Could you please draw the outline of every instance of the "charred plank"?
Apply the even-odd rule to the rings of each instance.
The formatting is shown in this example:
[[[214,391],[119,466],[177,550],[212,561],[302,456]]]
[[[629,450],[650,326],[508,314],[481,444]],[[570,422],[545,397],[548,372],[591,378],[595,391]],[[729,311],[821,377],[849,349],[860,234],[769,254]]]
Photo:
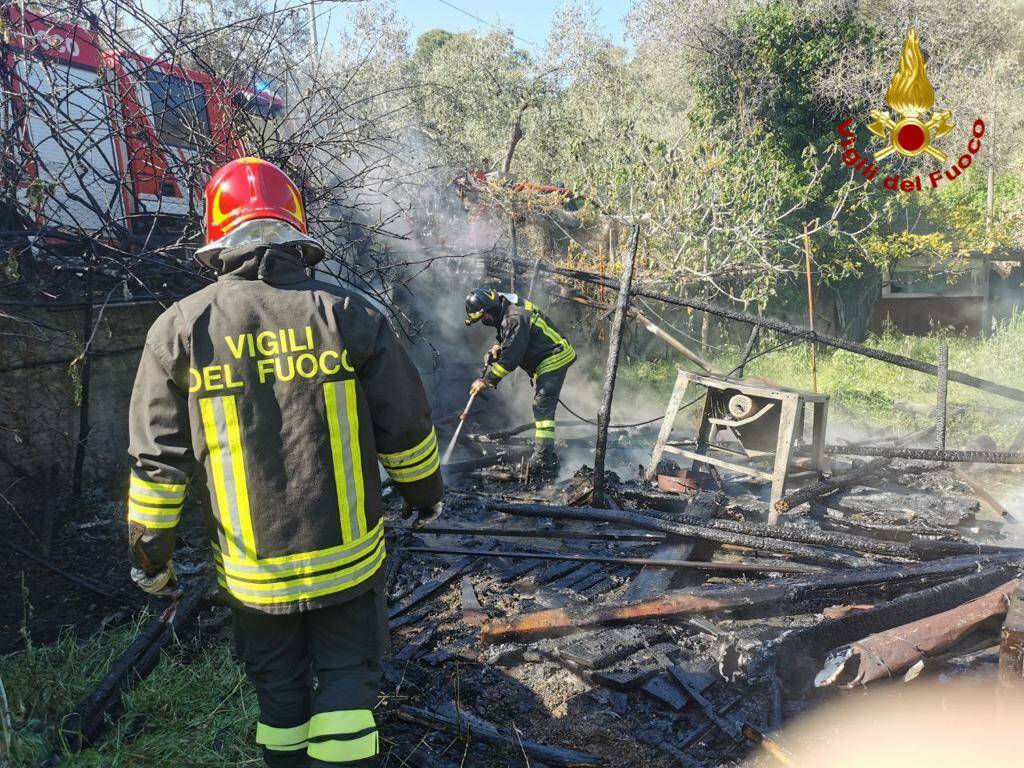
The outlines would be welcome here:
[[[920,661],[950,648],[982,624],[1006,613],[1009,598],[1016,585],[1016,580],[1010,580],[987,593],[949,610],[872,635],[832,651],[815,681],[816,687],[834,686],[848,691],[879,679],[901,674]]]
[[[425,547],[404,547],[401,551],[441,555],[466,555],[474,557],[491,557],[496,558],[558,561],[561,565],[547,570],[538,575],[536,582],[544,584],[562,580],[569,576],[576,576],[581,569],[578,563],[602,563],[616,565],[651,566],[667,569],[689,569],[715,572],[762,573],[820,573],[825,569],[788,563],[758,563],[678,560],[652,557],[648,558],[572,553],[559,553],[528,551],[511,551],[459,548]],[[579,578],[591,575],[596,568],[582,573]],[[560,588],[569,587],[572,583],[564,583]]]
[[[608,510],[589,507],[566,507],[535,504],[518,504],[503,502],[492,502],[489,507],[498,512],[521,516],[619,523],[630,527],[651,530],[723,544],[734,544],[754,549],[837,565],[855,567],[875,564],[871,560],[853,554],[800,544],[780,539],[749,535],[708,526],[671,521],[629,510]]]
[[[999,689],[1001,693],[1011,692],[1018,697],[1024,690],[1024,580],[1019,580],[1011,597],[1006,619],[1001,630],[999,660]]]
[[[1000,574],[1002,579],[987,587],[989,589],[1007,578],[1016,565],[1005,559],[964,556],[926,563],[901,566],[884,566],[798,577],[781,578],[774,581],[748,585],[715,585],[685,590],[664,597],[633,603],[614,603],[598,607],[560,608],[531,613],[508,619],[491,619],[485,622],[481,635],[483,642],[498,642],[542,634],[573,631],[581,627],[682,616],[749,607],[770,605],[782,612],[800,612],[802,601],[839,592],[846,593],[880,585],[897,585],[922,579],[947,580],[987,565],[993,566],[985,575]],[[854,619],[872,612],[865,612],[846,618]],[[840,645],[842,641],[828,647]]]
[[[995,588],[1019,572],[1019,563],[1011,559],[978,561],[977,568],[968,568],[966,575],[885,601],[868,610],[851,613],[840,618],[823,621],[814,626],[792,631],[764,646],[744,666],[746,675],[777,674],[788,690],[798,692],[811,685],[829,651],[873,634],[948,610]],[[964,561],[958,557],[950,560]]]
[[[838,490],[851,487],[859,483],[864,478],[878,473],[887,467],[892,459],[881,457],[839,476],[834,476],[797,490],[785,496],[777,501],[774,506],[775,511],[779,513],[785,513],[804,503],[830,494]]]

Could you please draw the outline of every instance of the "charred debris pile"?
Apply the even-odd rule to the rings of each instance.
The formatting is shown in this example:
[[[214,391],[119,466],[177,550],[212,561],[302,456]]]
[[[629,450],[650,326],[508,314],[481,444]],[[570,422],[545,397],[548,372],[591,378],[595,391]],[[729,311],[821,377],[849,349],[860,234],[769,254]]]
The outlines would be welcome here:
[[[586,466],[571,479],[539,491],[519,482],[517,464],[502,460],[495,469],[471,471],[452,481],[446,517],[426,525],[395,526],[389,575],[394,653],[387,670],[400,741],[396,748],[413,765],[459,765],[469,737],[473,765],[505,765],[524,749],[531,759],[549,765],[732,765],[759,754],[765,765],[800,765],[777,731],[782,724],[836,690],[855,690],[955,672],[1012,688],[1021,683],[1021,555],[1000,532],[1004,523],[959,486],[953,470],[906,462],[885,468],[863,484],[826,494],[772,526],[766,525],[767,505],[752,494],[737,494],[733,484],[668,494],[608,473],[605,508],[593,507],[593,474]]]
[[[960,452],[945,446],[946,382],[955,381],[1016,401],[1024,392],[927,363],[724,308],[632,288],[629,256],[621,282],[571,270],[546,269],[564,278],[597,282],[618,291],[598,426],[582,438],[595,458],[570,478],[539,488],[526,477],[524,429],[461,436],[460,451],[448,466],[447,514],[440,520],[394,526],[388,575],[394,648],[388,667],[395,756],[411,765],[801,765],[799,744],[788,743],[782,725],[841,691],[871,691],[923,679],[971,678],[1003,695],[1021,695],[1024,604],[1016,522],[985,488],[1024,457],[980,443]],[[673,444],[671,424],[617,430],[608,428],[622,325],[631,318],[629,296],[640,295],[714,313],[814,343],[835,346],[938,377],[936,424],[917,433],[856,445],[827,445],[824,427],[811,438],[801,429],[776,471],[740,471],[743,459],[774,458],[743,443],[757,414],[772,412],[760,402],[729,401],[735,422],[706,404],[702,423],[734,424],[733,458],[683,469],[667,456],[629,477],[610,472],[658,445],[685,446],[676,454],[706,453],[718,429]],[[741,372],[713,372],[697,355],[683,355],[709,376],[742,388]],[[777,498],[768,493],[780,473],[787,478]],[[780,434],[786,417],[768,423]],[[800,394],[777,388],[782,398]]]

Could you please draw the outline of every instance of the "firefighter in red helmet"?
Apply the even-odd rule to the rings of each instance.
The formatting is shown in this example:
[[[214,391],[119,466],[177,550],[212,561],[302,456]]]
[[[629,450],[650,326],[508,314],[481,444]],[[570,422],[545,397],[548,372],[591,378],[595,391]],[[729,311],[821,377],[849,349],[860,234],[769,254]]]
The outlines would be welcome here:
[[[379,463],[390,473],[408,508],[438,514],[443,492],[435,432],[420,377],[385,318],[356,294],[309,278],[307,269],[324,257],[323,247],[309,235],[300,192],[284,172],[266,161],[245,157],[219,168],[206,187],[206,243],[196,257],[220,274],[215,283],[175,303],[154,322],[144,346],[130,408],[129,544],[135,561],[131,576],[145,590],[159,595],[175,585],[172,548],[188,487],[201,499],[220,585],[234,609],[237,651],[257,692],[261,712],[255,735],[271,768],[376,765],[379,739],[373,712],[388,635],[382,568],[385,556]]]

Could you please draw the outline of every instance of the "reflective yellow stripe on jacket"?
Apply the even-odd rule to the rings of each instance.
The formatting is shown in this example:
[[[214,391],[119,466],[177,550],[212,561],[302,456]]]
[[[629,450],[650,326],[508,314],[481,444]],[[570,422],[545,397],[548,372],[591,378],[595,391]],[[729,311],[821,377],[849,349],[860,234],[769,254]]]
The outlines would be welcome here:
[[[209,458],[209,468],[214,487],[213,506],[219,529],[220,547],[226,556],[256,559],[256,544],[253,529],[235,395],[223,397],[201,399],[199,403]]]
[[[576,358],[576,354],[574,348],[566,342],[567,348],[543,360],[538,366],[534,374],[534,379],[542,375],[562,368],[572,363]]]
[[[221,553],[216,557],[219,583],[236,599],[255,606],[292,603],[336,593],[364,582],[376,573],[385,557],[383,519],[374,528],[358,540],[340,546],[303,554],[257,559],[233,558]]]
[[[178,525],[186,491],[186,484],[167,484],[144,479],[132,472],[130,479],[128,506],[128,521],[152,528],[172,528]]]
[[[570,342],[549,325],[537,311],[533,311],[531,315],[531,324],[536,326],[553,343],[561,346],[561,350],[543,360],[537,367],[534,373],[534,379],[543,374],[557,370],[570,364],[576,359],[576,353]],[[536,306],[530,309],[535,310]]]
[[[432,428],[429,434],[420,442],[412,448],[399,452],[378,454],[378,458],[393,480],[397,483],[412,483],[426,478],[433,474],[440,466],[440,460],[435,429]]]
[[[358,402],[355,379],[342,381],[328,382],[323,385],[336,491],[343,539],[346,543],[356,541],[366,534],[365,495],[359,434]]]
[[[555,440],[556,424],[555,420],[541,420],[535,422],[535,438]]]

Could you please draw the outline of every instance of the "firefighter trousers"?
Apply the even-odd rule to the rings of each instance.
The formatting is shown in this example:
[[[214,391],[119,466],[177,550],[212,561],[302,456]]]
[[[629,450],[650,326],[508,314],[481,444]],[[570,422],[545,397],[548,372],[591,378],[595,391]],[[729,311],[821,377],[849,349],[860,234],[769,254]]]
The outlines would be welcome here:
[[[567,372],[570,366],[565,367],[539,375],[534,382],[533,412],[535,420],[535,442],[542,445],[552,445],[555,438],[555,417],[561,390],[563,386]]]
[[[388,649],[388,624],[384,591],[375,588],[348,602],[303,612],[281,615],[264,614],[239,608],[234,609],[236,650],[257,693],[260,710],[256,741],[261,745],[267,768],[324,768],[341,765],[353,768],[376,767],[379,739],[372,710],[378,699],[382,659]]]

